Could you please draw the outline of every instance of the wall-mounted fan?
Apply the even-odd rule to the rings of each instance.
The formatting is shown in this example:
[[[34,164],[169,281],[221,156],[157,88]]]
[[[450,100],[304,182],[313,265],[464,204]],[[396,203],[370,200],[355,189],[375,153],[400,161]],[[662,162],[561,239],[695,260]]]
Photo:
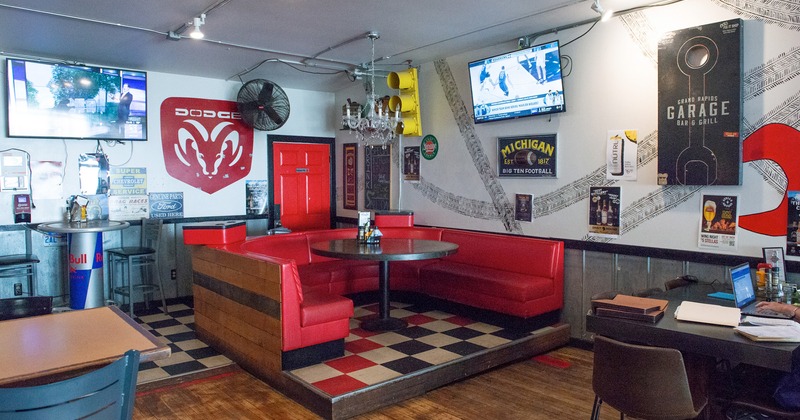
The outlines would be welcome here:
[[[259,130],[270,131],[280,128],[288,119],[290,112],[290,104],[286,93],[276,83],[263,79],[255,79],[245,83],[240,89],[237,96],[238,109],[245,123]]]

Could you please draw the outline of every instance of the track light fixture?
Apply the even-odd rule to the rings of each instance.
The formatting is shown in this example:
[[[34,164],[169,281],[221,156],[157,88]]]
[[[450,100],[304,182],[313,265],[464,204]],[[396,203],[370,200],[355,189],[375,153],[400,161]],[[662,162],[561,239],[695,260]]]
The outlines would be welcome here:
[[[600,0],[594,0],[593,4],[591,5],[591,9],[598,13],[601,17],[601,21],[604,22],[608,20],[612,17],[613,13],[612,9],[604,9],[600,4]]]
[[[204,25],[206,16],[204,13],[199,16],[194,18],[191,24],[195,27],[190,34],[190,37],[194,39],[200,39],[204,38],[204,33],[200,30],[200,26]]]

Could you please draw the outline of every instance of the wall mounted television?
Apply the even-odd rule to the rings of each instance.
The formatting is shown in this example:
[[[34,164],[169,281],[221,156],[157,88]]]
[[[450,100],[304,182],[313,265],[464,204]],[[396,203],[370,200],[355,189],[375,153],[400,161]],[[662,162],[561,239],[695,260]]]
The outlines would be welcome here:
[[[102,67],[97,67],[7,58],[7,131],[8,137],[142,141],[147,139],[147,111],[146,107],[147,77],[145,72]]]
[[[566,110],[564,97],[560,50],[558,40],[547,43],[470,62],[468,65],[473,106],[474,122],[481,123],[530,116],[562,112]]]

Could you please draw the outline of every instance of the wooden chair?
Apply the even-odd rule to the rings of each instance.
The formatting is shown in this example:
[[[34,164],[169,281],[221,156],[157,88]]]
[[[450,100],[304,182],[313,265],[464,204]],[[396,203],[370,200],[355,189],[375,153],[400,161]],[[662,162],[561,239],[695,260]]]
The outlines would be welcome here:
[[[4,299],[0,299],[0,321],[48,314],[52,312],[52,304],[53,298],[49,296],[35,296],[31,297],[20,297]]]
[[[620,419],[624,419],[625,415],[637,418],[652,420],[686,419],[695,418],[703,411],[708,401],[706,397],[692,392],[693,387],[688,378],[682,355],[677,349],[653,347],[625,343],[597,335],[594,342],[593,388],[596,395],[592,415],[593,420],[599,419],[602,402],[620,411]]]
[[[112,301],[118,295],[123,296],[123,303],[127,297],[129,316],[134,317],[133,305],[134,289],[141,291],[145,304],[149,309],[149,300],[147,295],[151,295],[155,292],[159,292],[161,299],[164,313],[168,313],[158,261],[158,253],[163,219],[150,219],[144,218],[141,223],[141,238],[139,246],[106,249],[109,274],[109,289]],[[142,282],[134,284],[132,276],[133,267],[142,267]],[[116,274],[118,266],[122,269],[121,281],[119,283]],[[150,268],[154,272],[155,280],[150,277]],[[145,276],[149,280],[145,283]]]
[[[39,386],[12,388],[0,388],[0,420],[55,419],[131,419],[133,413],[136,382],[140,356],[137,350],[129,350],[122,358],[106,366],[82,375],[62,381]]]
[[[0,256],[0,278],[14,278],[25,277],[28,282],[28,293],[31,297],[36,295],[37,280],[36,275],[36,269],[37,265],[40,261],[36,255],[28,253],[29,254],[17,254]]]

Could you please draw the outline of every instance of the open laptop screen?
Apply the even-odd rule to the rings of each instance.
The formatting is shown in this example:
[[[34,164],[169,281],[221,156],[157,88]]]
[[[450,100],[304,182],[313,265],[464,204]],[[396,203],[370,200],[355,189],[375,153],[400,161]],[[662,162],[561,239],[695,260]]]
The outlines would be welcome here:
[[[756,300],[756,296],[752,280],[749,263],[744,263],[735,267],[730,270],[731,282],[733,288],[736,305],[737,307],[741,308],[751,303]]]

